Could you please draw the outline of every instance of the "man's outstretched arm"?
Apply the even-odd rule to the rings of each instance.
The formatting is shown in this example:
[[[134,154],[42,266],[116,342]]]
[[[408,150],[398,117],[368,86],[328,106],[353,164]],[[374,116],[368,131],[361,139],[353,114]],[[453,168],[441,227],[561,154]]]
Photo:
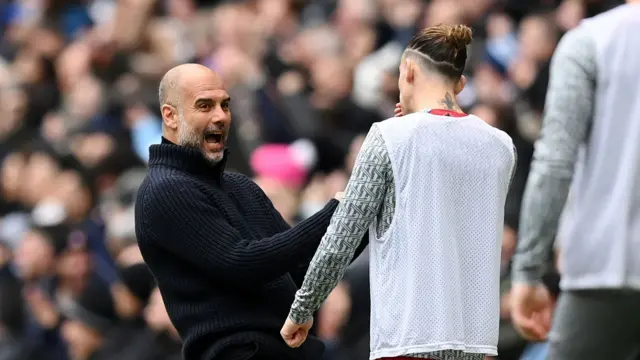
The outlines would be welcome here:
[[[273,205],[271,201],[257,185],[255,185],[261,198],[263,199],[272,215],[276,228],[278,232],[284,232],[292,228],[284,219],[278,211]],[[307,271],[314,254],[312,254],[305,258],[301,259],[296,267],[289,272],[298,289],[301,288]],[[368,231],[362,236],[360,244],[357,248],[350,262],[350,263],[356,260],[367,247],[369,242],[369,235]]]
[[[151,187],[143,185],[139,191],[141,195],[136,205],[137,226],[138,236],[144,231],[156,245],[188,262],[211,277],[235,286],[252,286],[270,281],[289,272],[299,264],[300,258],[309,258],[318,247],[319,240],[325,232],[338,201],[333,199],[321,210],[296,226],[286,231],[258,240],[251,238],[245,238],[225,219],[220,210],[199,190],[168,179]]]
[[[337,284],[342,277],[362,238],[380,209],[388,187],[393,185],[393,176],[390,160],[383,139],[377,126],[373,125],[363,144],[357,159],[353,172],[346,189],[344,198],[340,203],[333,216],[326,234],[323,238],[320,245],[311,262],[301,289],[297,293],[289,316],[292,321],[298,324],[307,322]]]

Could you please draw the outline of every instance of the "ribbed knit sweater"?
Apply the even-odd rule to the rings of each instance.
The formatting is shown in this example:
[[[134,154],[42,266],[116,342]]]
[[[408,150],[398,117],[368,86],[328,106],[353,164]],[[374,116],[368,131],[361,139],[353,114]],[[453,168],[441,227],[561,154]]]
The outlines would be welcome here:
[[[229,151],[218,165],[208,163],[198,149],[190,149],[165,142],[150,147],[149,173],[138,191],[136,206],[136,233],[143,256],[156,278],[170,317],[184,341],[184,360],[212,360],[224,349],[241,344],[253,344],[259,353],[280,359],[322,359],[323,345],[317,338],[310,338],[301,348],[289,349],[280,337],[279,333],[309,264],[329,223],[338,201],[332,200],[318,213],[292,228],[286,223],[260,188],[245,175],[223,171]]]

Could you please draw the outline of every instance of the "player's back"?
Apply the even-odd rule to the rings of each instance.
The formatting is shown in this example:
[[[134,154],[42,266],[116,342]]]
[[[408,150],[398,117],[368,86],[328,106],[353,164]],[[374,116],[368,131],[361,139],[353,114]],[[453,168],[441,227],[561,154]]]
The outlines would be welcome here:
[[[372,357],[393,356],[397,353],[418,353],[449,349],[488,354],[495,354],[498,332],[500,247],[503,227],[504,205],[515,161],[512,142],[507,134],[490,126],[475,116],[447,117],[420,112],[378,123],[392,163],[396,194],[396,204],[393,221],[389,229],[382,237],[371,239],[371,288],[378,293],[372,295]]]

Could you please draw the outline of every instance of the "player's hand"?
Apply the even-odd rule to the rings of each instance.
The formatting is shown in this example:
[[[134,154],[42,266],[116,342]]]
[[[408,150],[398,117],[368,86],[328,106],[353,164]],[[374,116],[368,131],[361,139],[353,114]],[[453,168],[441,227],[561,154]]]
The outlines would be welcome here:
[[[404,115],[403,112],[402,107],[400,103],[397,103],[394,110],[394,117],[400,117]]]
[[[514,284],[511,290],[511,318],[515,328],[526,339],[532,341],[542,341],[546,339],[551,326],[551,322],[553,302],[549,293],[544,285]]]
[[[335,199],[339,201],[341,201],[344,197],[344,192],[338,192],[334,195],[334,199]]]
[[[313,325],[313,318],[306,322],[302,324],[296,324],[289,318],[288,317],[280,333],[282,337],[289,347],[296,348],[302,345],[305,341],[308,335],[309,330]]]

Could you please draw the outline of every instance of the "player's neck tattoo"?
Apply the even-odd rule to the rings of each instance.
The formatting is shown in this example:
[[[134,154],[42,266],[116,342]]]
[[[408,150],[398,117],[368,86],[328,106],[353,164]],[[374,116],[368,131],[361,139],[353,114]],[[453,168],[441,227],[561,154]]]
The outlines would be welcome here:
[[[459,111],[461,110],[457,105],[454,100],[450,93],[447,92],[444,97],[439,103],[443,105],[446,109],[450,110]]]

